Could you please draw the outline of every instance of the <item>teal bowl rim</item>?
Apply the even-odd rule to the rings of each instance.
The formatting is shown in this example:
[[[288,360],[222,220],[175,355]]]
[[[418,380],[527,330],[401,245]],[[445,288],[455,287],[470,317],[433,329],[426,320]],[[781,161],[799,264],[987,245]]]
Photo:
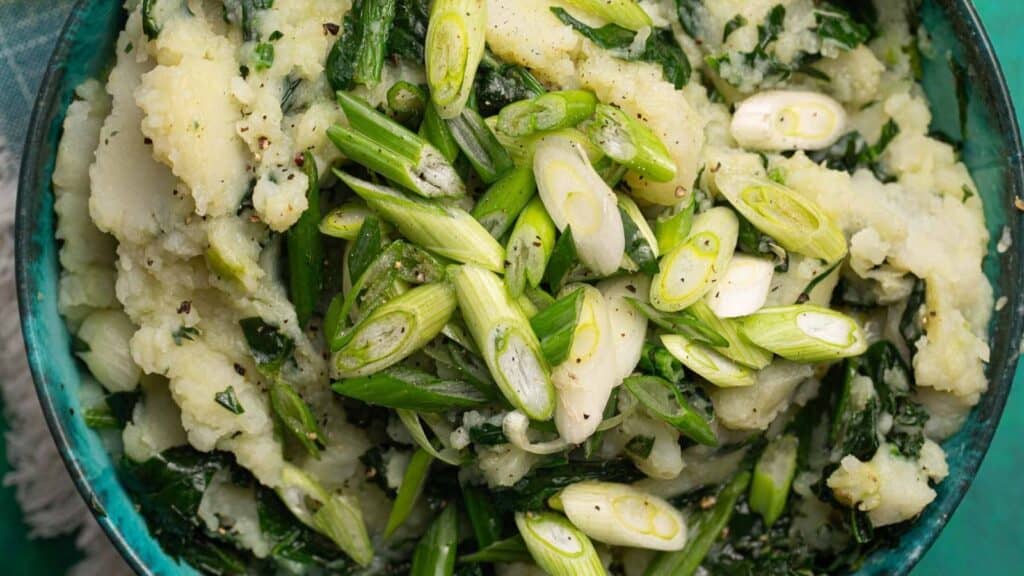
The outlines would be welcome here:
[[[61,412],[56,397],[65,385],[47,372],[48,356],[64,343],[55,341],[34,306],[38,296],[55,288],[31,273],[41,251],[37,232],[41,201],[37,196],[46,192],[49,165],[53,162],[53,150],[43,148],[61,106],[62,83],[74,33],[79,31],[81,14],[92,0],[79,0],[64,26],[44,76],[31,118],[20,174],[15,227],[16,277],[20,315],[29,364],[43,411],[61,456],[77,488],[110,540],[138,574],[164,574],[188,569],[168,557],[136,517],[127,527],[106,512],[111,489],[121,490],[120,486],[110,486],[111,474],[92,479],[87,472],[87,446],[70,431],[70,419],[75,415]],[[991,443],[1014,379],[1024,325],[1024,298],[1019,289],[1024,286],[1024,217],[1011,211],[1007,223],[1013,232],[1014,248],[1001,256],[1002,271],[996,291],[1010,299],[1008,304],[994,320],[993,353],[989,367],[990,389],[969,417],[977,424],[960,433],[964,447],[955,475],[939,486],[940,496],[897,547],[876,552],[859,573],[906,575],[927,551],[965,495]],[[951,21],[980,85],[980,94],[1006,149],[1010,152],[1004,167],[1004,197],[1024,197],[1024,152],[1012,98],[995,51],[973,4],[968,0],[937,0]]]

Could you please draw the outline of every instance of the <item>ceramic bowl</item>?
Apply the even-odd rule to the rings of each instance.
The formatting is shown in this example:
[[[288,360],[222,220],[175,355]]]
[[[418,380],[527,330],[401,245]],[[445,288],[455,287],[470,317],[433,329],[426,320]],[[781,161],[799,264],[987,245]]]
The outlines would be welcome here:
[[[38,96],[26,144],[18,195],[16,237],[18,295],[28,358],[46,418],[74,482],[110,538],[134,569],[143,574],[195,573],[164,553],[118,481],[114,464],[95,433],[85,426],[78,395],[81,378],[71,351],[68,333],[58,311],[58,244],[54,236],[53,194],[51,180],[61,126],[75,86],[89,77],[101,77],[112,59],[115,38],[124,18],[119,2],[83,0],[74,10],[61,35]],[[934,58],[925,62],[924,86],[934,104],[935,128],[948,134],[961,134],[957,91],[966,96],[966,142],[962,156],[974,176],[983,197],[993,241],[985,269],[999,297],[1008,298],[1007,304],[996,313],[991,328],[990,388],[961,431],[946,443],[951,475],[938,487],[938,497],[896,547],[879,551],[868,560],[858,574],[906,575],[935,539],[967,491],[993,436],[1013,379],[1021,339],[1024,236],[1024,218],[1013,209],[1015,197],[1024,197],[1021,142],[1010,96],[995,55],[976,12],[968,0],[925,0],[922,17],[934,40]],[[1008,228],[1013,240],[1011,249],[998,254],[995,243]]]

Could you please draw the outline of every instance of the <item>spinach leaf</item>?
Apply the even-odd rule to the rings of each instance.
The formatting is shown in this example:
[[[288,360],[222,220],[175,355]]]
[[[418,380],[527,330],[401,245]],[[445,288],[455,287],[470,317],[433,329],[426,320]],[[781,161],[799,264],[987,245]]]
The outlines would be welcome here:
[[[846,50],[851,50],[869,40],[872,35],[871,29],[866,25],[858,21],[849,13],[841,8],[825,3],[816,10],[815,14],[817,25],[817,34],[824,40],[832,42]]]
[[[922,324],[920,316],[921,309],[925,302],[926,292],[926,285],[924,280],[917,278],[911,293],[907,300],[906,307],[899,324],[899,331],[912,355],[916,350],[916,344],[923,334]]]
[[[627,60],[639,60],[660,65],[666,80],[679,89],[686,85],[692,72],[688,58],[676,42],[670,29],[653,29],[644,46],[644,50],[638,55],[629,54],[627,50],[633,45],[637,33],[615,24],[607,24],[598,28],[591,27],[571,15],[561,7],[552,7],[551,10],[561,21],[592,41],[600,47],[612,51],[617,57]]]
[[[477,426],[471,427],[468,432],[471,442],[477,445],[491,446],[509,443],[504,434],[501,426],[485,422]]]
[[[291,357],[295,348],[295,344],[293,340],[279,331],[276,327],[269,324],[259,317],[251,317],[240,320],[240,325],[251,353],[261,374],[268,378],[274,379],[278,377],[284,365]]]
[[[478,112],[485,117],[496,115],[503,108],[511,103],[535,97],[545,93],[546,89],[529,71],[522,67],[501,62],[486,51],[475,79],[475,97]]]
[[[233,386],[228,386],[226,389],[215,394],[215,401],[225,409],[234,414],[239,415],[244,413],[244,409],[236,397]]]
[[[208,532],[198,515],[199,505],[215,474],[234,466],[230,457],[222,453],[202,454],[188,445],[169,449],[143,462],[134,462],[127,458],[122,461],[121,474],[123,484],[136,501],[153,534],[170,555],[183,559],[198,569],[213,574],[238,574],[246,571],[247,560],[224,535]]]
[[[260,528],[264,536],[271,544],[270,558],[285,567],[289,564],[297,564],[308,568],[319,567],[336,574],[349,574],[358,567],[329,540],[300,523],[285,506],[276,493],[265,487],[259,485],[256,489],[256,504]]]
[[[826,163],[827,167],[834,170],[841,170],[852,174],[860,169],[871,169],[883,183],[891,180],[880,164],[880,157],[900,132],[899,127],[893,120],[889,120],[883,127],[879,138],[875,144],[869,146],[860,132],[852,132],[845,135],[829,148],[808,153],[809,158],[816,163]]]
[[[494,499],[502,510],[523,511],[544,509],[549,498],[568,485],[587,480],[598,480],[612,482],[630,483],[643,478],[644,474],[638,471],[630,461],[625,459],[593,462],[589,461],[562,461],[550,466],[538,467],[510,488],[500,488],[493,491]]]
[[[677,13],[680,23],[687,34],[691,37],[698,40],[702,38],[703,26],[701,18],[702,11],[704,10],[701,0],[676,0]]]
[[[424,63],[424,49],[429,17],[429,0],[404,0],[397,3],[393,26],[388,43],[388,51],[391,55],[406,59],[413,63]]]
[[[333,91],[351,90],[355,85],[354,76],[362,35],[362,26],[358,19],[364,0],[355,0],[343,20],[339,36],[328,55],[325,66],[325,74]]]

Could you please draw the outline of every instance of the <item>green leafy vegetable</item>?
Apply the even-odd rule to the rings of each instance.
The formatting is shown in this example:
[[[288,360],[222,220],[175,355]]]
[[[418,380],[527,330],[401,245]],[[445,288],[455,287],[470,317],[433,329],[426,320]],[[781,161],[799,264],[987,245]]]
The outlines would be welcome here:
[[[411,368],[396,366],[369,376],[349,379],[334,383],[332,387],[336,393],[361,400],[369,404],[427,412],[440,412],[452,409],[478,407],[488,403],[488,398],[472,385],[463,382],[442,380],[430,374]]]
[[[215,394],[215,401],[220,405],[230,412],[237,415],[243,414],[245,410],[239,402],[235,394],[233,386],[228,386],[226,389]]]
[[[573,338],[582,308],[584,290],[580,288],[560,298],[553,304],[530,319],[530,324],[540,341],[542,350],[550,366],[557,366],[566,360],[572,347]]]

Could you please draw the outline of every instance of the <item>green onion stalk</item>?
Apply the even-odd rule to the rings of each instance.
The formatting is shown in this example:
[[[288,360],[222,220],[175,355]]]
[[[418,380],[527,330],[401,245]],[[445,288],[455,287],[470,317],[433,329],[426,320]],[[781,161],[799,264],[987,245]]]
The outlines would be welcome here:
[[[434,0],[431,9],[425,47],[427,78],[432,100],[441,118],[450,119],[457,117],[463,112],[470,97],[477,69],[484,55],[487,14],[485,0]]]
[[[682,335],[665,335],[661,337],[662,343],[669,352],[685,366],[706,380],[719,387],[725,388],[753,386],[756,382],[756,375],[753,370],[732,361],[713,349],[691,341]]]
[[[738,240],[739,222],[735,214],[728,208],[716,207],[702,213],[696,218],[687,240],[664,256],[660,263],[660,273],[654,277],[650,297],[651,304],[658,309],[670,312],[676,312],[687,308],[705,296],[714,286],[732,258]]]
[[[552,576],[605,576],[606,572],[590,539],[563,516],[550,512],[520,512],[515,514],[515,522],[528,550],[538,566]]]
[[[455,169],[442,153],[429,143],[390,118],[374,109],[364,101],[346,92],[338,92],[337,98],[349,122],[349,126],[334,125],[328,128],[327,134],[330,139],[347,158],[424,197],[462,197],[465,193],[465,186]]]
[[[591,16],[619,26],[635,32],[653,26],[651,18],[635,0],[566,0],[567,4],[582,11]]]
[[[833,263],[842,259],[847,253],[847,241],[840,226],[812,200],[789,188],[767,178],[721,172],[714,177],[714,186],[754,227],[773,238],[786,250]]]
[[[506,135],[516,138],[530,136],[538,132],[544,132],[573,127],[593,115],[598,104],[597,98],[592,92],[584,90],[569,90],[547,93],[531,99],[519,101],[508,105],[501,110],[498,116],[497,129]]]
[[[766,308],[741,320],[740,329],[743,335],[755,344],[795,362],[810,363],[828,362],[861,355],[867,350],[867,338],[860,326],[853,318],[834,310],[812,305],[794,305]]]
[[[388,40],[396,12],[396,0],[363,0],[359,16],[359,20],[362,26],[362,32],[353,72],[353,80],[358,83],[370,87],[376,86],[381,81],[381,75],[387,51]]]
[[[496,239],[503,238],[508,231],[515,223],[519,215],[536,194],[536,184],[531,167],[523,166],[512,170],[492,185],[488,189],[475,205],[471,213]]]
[[[345,173],[335,171],[339,178],[352,189],[375,211],[384,219],[394,224],[404,236],[424,249],[459,262],[477,264],[496,272],[504,271],[505,250],[486,229],[467,212],[457,207],[440,205],[407,195],[395,190],[367,182]]]
[[[513,296],[520,296],[527,287],[536,288],[541,284],[555,245],[557,228],[544,207],[543,201],[535,195],[518,217],[507,244],[506,252],[507,256],[506,281]]]
[[[307,201],[308,206],[294,226],[287,231],[287,242],[289,265],[290,297],[295,306],[299,324],[305,326],[313,315],[314,308],[319,300],[322,285],[323,255],[322,241],[318,229],[320,218],[320,196],[316,161],[311,153],[306,152],[303,157],[303,169],[308,179]]]
[[[467,264],[454,270],[452,276],[460,309],[477,346],[499,388],[510,403],[532,419],[539,421],[549,420],[554,415],[555,395],[548,366],[537,338],[526,317],[509,294],[502,279],[493,273],[479,266]]]
[[[609,105],[599,104],[596,109],[595,117],[582,128],[586,134],[609,158],[654,182],[668,182],[675,179],[677,171],[676,165],[664,144],[657,135],[641,122],[620,109]]]
[[[330,211],[321,221],[319,225],[319,232],[327,236],[351,241],[356,239],[365,220],[373,212],[362,202],[346,202]]]

